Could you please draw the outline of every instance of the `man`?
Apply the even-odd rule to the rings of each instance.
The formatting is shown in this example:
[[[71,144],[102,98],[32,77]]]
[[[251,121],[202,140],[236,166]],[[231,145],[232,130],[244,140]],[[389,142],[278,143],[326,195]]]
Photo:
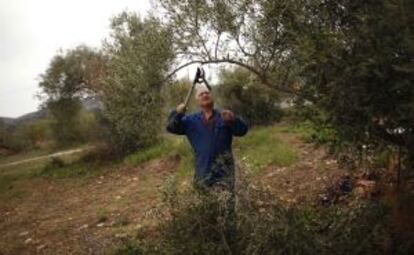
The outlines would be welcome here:
[[[195,156],[195,183],[197,187],[225,186],[223,187],[232,191],[234,187],[234,162],[232,152],[232,140],[233,136],[242,136],[247,133],[248,128],[244,121],[229,110],[224,110],[220,111],[214,108],[214,101],[208,89],[204,87],[201,87],[196,90],[196,99],[202,111],[186,115],[185,112],[185,105],[181,104],[177,106],[176,110],[171,113],[168,119],[167,131],[179,135],[186,135],[193,149]]]

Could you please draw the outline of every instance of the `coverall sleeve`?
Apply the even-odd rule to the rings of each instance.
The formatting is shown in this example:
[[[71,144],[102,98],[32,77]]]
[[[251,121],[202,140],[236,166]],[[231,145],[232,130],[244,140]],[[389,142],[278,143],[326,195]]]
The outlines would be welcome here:
[[[170,114],[168,118],[167,123],[166,130],[171,133],[175,134],[182,135],[186,134],[186,130],[185,115],[184,113],[177,113],[174,109]]]
[[[246,123],[241,117],[237,116],[236,115],[234,122],[233,121],[231,128],[232,130],[232,134],[235,136],[244,136],[248,131],[248,127]]]

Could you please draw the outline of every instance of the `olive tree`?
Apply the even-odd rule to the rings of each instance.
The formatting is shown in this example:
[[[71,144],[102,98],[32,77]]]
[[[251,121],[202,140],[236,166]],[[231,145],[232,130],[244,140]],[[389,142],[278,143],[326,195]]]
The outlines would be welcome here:
[[[59,144],[66,144],[82,141],[79,113],[82,108],[81,100],[96,96],[95,92],[100,83],[99,78],[100,74],[104,72],[106,59],[98,50],[82,45],[66,51],[61,51],[53,57],[46,71],[40,75],[39,87],[42,89],[38,96],[43,100],[43,107],[48,109],[54,120],[53,131],[56,139]]]
[[[163,78],[169,69],[171,60],[174,56],[171,47],[171,34],[154,16],[142,19],[134,13],[125,12],[113,18],[111,26],[112,32],[111,37],[106,41],[105,52],[109,58],[109,67],[101,93],[104,109],[104,113],[107,118],[112,131],[112,142],[119,153],[127,153],[152,144],[158,140],[161,129],[163,117],[163,104],[161,91]]]
[[[303,102],[311,102],[323,112],[326,119],[340,136],[341,140],[356,144],[365,144],[399,146],[414,160],[413,94],[413,47],[413,14],[414,6],[410,1],[398,0],[364,1],[338,0],[283,0],[279,1],[265,0],[220,0],[216,1],[206,0],[189,1],[167,0],[158,0],[159,5],[164,12],[166,22],[174,32],[174,49],[179,57],[174,72],[194,63],[209,64],[229,63],[244,68],[257,76],[264,85],[292,95]]]
[[[264,0],[260,1],[246,0],[239,1],[231,0],[220,0],[216,1],[206,0],[191,1],[187,0],[182,1],[174,0],[157,0],[165,21],[172,31],[173,37],[173,48],[177,55],[175,67],[167,78],[183,68],[193,64],[220,64],[225,63],[238,66],[250,71],[257,76],[264,85],[297,96],[300,92],[293,86],[297,69],[297,62],[291,57],[294,43],[298,40],[299,28],[308,26],[306,16],[309,11],[302,6],[309,1],[291,1],[287,0],[279,1]]]
[[[314,94],[314,103],[326,113],[329,121],[338,132],[341,140],[350,142],[360,147],[379,148],[384,146],[399,147],[410,159],[406,162],[414,167],[414,68],[413,61],[414,51],[413,16],[408,14],[414,12],[414,5],[408,1],[383,0],[379,1],[358,1],[328,1],[329,5],[314,10],[314,16],[319,18],[312,20],[313,34],[307,36],[303,43],[307,45],[302,51],[297,50],[297,57],[302,62],[308,64],[302,70],[301,76],[305,78],[308,85],[306,93]]]
[[[279,120],[282,116],[282,111],[279,106],[279,97],[277,92],[265,86],[251,73],[246,70],[239,68],[232,69],[224,69],[220,72],[219,79],[220,81],[216,89],[218,99],[218,103],[220,107],[231,109],[242,116],[251,125],[257,125],[270,124]]]

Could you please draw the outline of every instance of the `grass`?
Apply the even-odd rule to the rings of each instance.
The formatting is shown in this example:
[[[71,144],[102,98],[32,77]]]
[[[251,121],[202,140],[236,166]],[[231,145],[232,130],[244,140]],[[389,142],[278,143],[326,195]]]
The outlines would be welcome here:
[[[269,126],[267,127],[258,127],[254,128],[244,137],[235,139],[236,156],[236,160],[240,160],[245,164],[252,174],[258,174],[265,167],[270,165],[283,166],[288,166],[296,162],[298,158],[295,152],[288,143],[285,142],[279,137],[285,133],[292,133],[307,134],[307,127],[299,126]],[[0,169],[0,191],[11,190],[15,181],[36,177],[69,178],[87,176],[103,172],[100,171],[103,167],[108,168],[108,162],[101,162],[101,160],[82,160],[92,152],[60,156],[57,158],[40,160],[25,163]],[[194,162],[192,150],[186,138],[182,136],[166,135],[164,141],[151,147],[136,152],[125,157],[121,163],[126,165],[135,166],[150,160],[169,155],[179,155],[181,160],[177,172],[177,176],[182,180],[192,176],[194,172]],[[45,150],[44,151],[12,156],[12,158],[21,160],[36,155],[45,154]],[[10,159],[1,159],[5,162],[10,162]]]
[[[0,169],[2,168],[1,165],[23,160],[29,159],[37,157],[47,156],[47,155],[55,153],[59,151],[63,151],[75,149],[87,149],[88,145],[71,145],[73,146],[69,146],[58,148],[60,149],[54,148],[46,148],[27,151],[24,151],[20,153],[7,156],[1,156],[0,159]],[[32,163],[33,161],[29,162]]]
[[[194,171],[194,158],[191,146],[190,145],[187,140],[181,139],[181,140],[175,150],[181,158],[180,164],[178,168],[177,174],[179,178],[185,178],[193,175]]]
[[[17,180],[25,178],[23,177],[25,176],[13,175],[4,175],[0,176],[0,193],[1,193],[0,197],[5,197],[9,198],[18,197],[21,192],[15,190],[13,183]]]
[[[128,165],[135,166],[150,160],[163,156],[170,154],[173,150],[176,145],[177,141],[174,141],[177,139],[168,139],[168,138],[163,140],[163,141],[148,148],[143,149],[129,155],[124,159],[124,163]]]
[[[185,136],[181,136],[167,135],[162,142],[154,145],[150,147],[136,152],[127,156],[123,161],[123,163],[131,166],[135,166],[154,159],[171,155],[179,155],[181,159],[180,161],[180,165],[177,172],[179,177],[187,177],[193,173],[193,159],[192,150]]]
[[[13,186],[13,183],[19,180],[28,179],[34,177],[71,178],[89,176],[102,172],[102,168],[109,168],[114,164],[120,163],[118,162],[110,162],[97,158],[93,155],[100,152],[89,151],[87,152],[73,154],[27,162],[18,165],[6,166],[0,169],[0,191],[10,190]],[[163,142],[142,150],[136,152],[127,156],[121,164],[133,166],[138,165],[150,160],[174,153],[180,153],[186,145],[182,138],[174,137],[167,137]],[[43,150],[11,156],[10,158],[2,158],[3,162],[12,162],[16,160],[22,160],[36,156],[48,154]]]
[[[21,152],[21,153],[4,156],[0,157],[0,165],[1,165],[17,161],[23,160],[40,156],[41,156],[47,155],[54,152],[53,151],[52,149],[37,149],[39,150],[34,150],[25,152]]]
[[[111,169],[120,162],[114,159],[110,160],[110,156],[107,151],[98,149],[94,149],[96,150],[91,150],[84,153],[80,156],[74,157],[70,160],[60,157],[55,157],[49,160],[48,164],[38,174],[38,176],[46,177],[63,178],[72,178],[77,177],[92,176],[100,174],[107,169]]]
[[[291,165],[297,161],[298,157],[294,149],[287,143],[280,139],[281,128],[277,126],[271,126],[267,127],[257,127],[251,130],[245,137],[241,138],[236,141],[236,147],[238,150],[239,157],[249,170],[251,174],[258,174],[264,168],[269,165],[282,166],[287,166]]]
[[[2,167],[0,170],[0,200],[9,200],[23,197],[27,191],[20,185],[16,183],[36,177],[45,177],[64,178],[89,175],[100,171],[90,171],[100,169],[100,165],[95,162],[85,162],[81,160],[91,152],[85,151],[83,152],[58,156],[59,157],[48,158],[27,162],[16,165]],[[20,160],[31,157],[36,154],[35,152],[31,153],[20,155]],[[12,157],[16,158],[17,155]],[[43,153],[46,151],[40,151]]]
[[[13,197],[17,194],[19,194],[22,192],[15,188],[15,182],[24,180],[29,179],[35,177],[41,176],[44,170],[50,163],[51,159],[43,159],[41,160],[33,161],[11,166],[4,167],[0,169],[0,196],[3,198],[7,197],[8,198]],[[83,153],[76,153],[78,154],[64,155],[60,156],[58,159],[67,164],[78,161],[82,157]],[[32,154],[24,154],[27,155],[34,155]],[[22,156],[21,159],[25,159]]]
[[[303,137],[301,138],[305,138],[308,136],[312,133],[314,129],[312,124],[309,122],[302,122],[298,123],[292,124],[287,125],[273,126],[274,131],[282,133],[298,134],[299,135]]]
[[[246,164],[252,174],[257,174],[265,167],[270,165],[283,166],[288,166],[296,162],[298,158],[295,151],[291,148],[289,144],[280,139],[280,135],[284,133],[293,133],[305,136],[308,132],[307,126],[268,126],[266,127],[257,127],[253,129],[244,137],[235,139],[235,147],[238,152],[237,155],[242,162]],[[124,159],[124,163],[130,165],[134,166],[156,158],[168,155],[177,154],[182,158],[177,173],[179,178],[185,178],[193,174],[193,157],[192,150],[185,137],[168,135],[162,142],[146,149],[138,151],[128,156]]]
[[[77,162],[66,164],[62,164],[53,163],[57,161],[52,160],[37,176],[49,177],[60,178],[65,178],[78,177],[83,176],[92,175],[98,172],[101,167],[102,166],[100,162],[94,162],[90,163],[82,162]],[[55,159],[58,160],[60,159]]]

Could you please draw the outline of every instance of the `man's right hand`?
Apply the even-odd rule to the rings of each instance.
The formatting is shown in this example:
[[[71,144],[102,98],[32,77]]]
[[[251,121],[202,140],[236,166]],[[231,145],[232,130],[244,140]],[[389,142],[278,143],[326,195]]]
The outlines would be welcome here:
[[[185,113],[186,109],[186,107],[184,103],[179,104],[176,108],[176,112],[179,113]]]

